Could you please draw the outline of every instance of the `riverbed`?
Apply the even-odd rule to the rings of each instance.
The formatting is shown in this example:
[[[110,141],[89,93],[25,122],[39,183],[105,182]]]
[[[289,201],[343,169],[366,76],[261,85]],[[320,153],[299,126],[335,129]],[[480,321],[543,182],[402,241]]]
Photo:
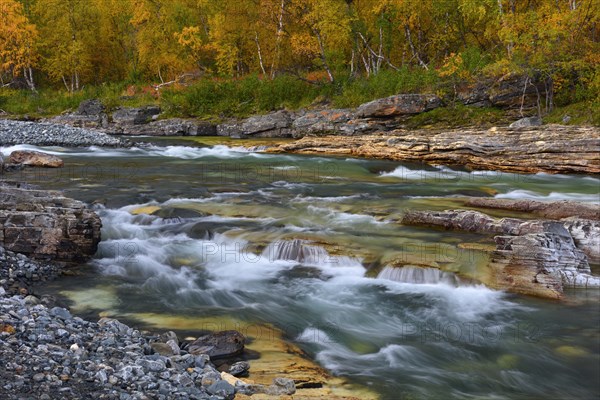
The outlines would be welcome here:
[[[136,138],[140,144],[129,149],[75,148],[19,146],[1,149],[4,155],[15,149],[34,149],[58,155],[65,160],[65,168],[54,170],[31,169],[9,174],[7,178],[35,183],[49,189],[63,189],[68,196],[93,204],[103,221],[102,240],[97,256],[74,276],[62,278],[43,290],[71,299],[74,310],[84,315],[107,315],[157,328],[193,331],[238,329],[258,342],[268,340],[270,326],[332,374],[352,384],[359,398],[361,386],[385,399],[410,398],[596,398],[600,392],[600,310],[598,290],[571,290],[564,302],[547,301],[495,291],[485,287],[487,256],[476,248],[494,243],[487,236],[402,226],[398,221],[406,209],[442,210],[457,207],[465,196],[551,200],[566,199],[600,203],[600,180],[598,176],[524,175],[353,158],[261,153],[270,140],[246,142],[214,138],[160,139]],[[388,267],[393,264],[413,265],[422,269],[400,274]],[[495,216],[521,216],[495,210]]]

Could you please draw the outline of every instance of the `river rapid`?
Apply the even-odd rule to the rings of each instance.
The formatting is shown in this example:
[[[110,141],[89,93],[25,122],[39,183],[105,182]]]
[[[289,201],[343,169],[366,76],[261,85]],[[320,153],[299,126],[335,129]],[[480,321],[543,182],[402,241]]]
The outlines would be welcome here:
[[[540,300],[485,288],[487,255],[476,247],[491,245],[491,238],[478,235],[402,226],[398,222],[406,208],[440,210],[458,207],[461,196],[554,200],[565,199],[600,203],[600,180],[598,176],[522,175],[339,157],[323,157],[260,153],[269,140],[246,142],[218,138],[192,139],[136,139],[142,143],[129,149],[73,148],[18,146],[1,149],[3,156],[16,149],[34,149],[57,155],[66,160],[63,170],[30,169],[10,174],[7,178],[40,184],[43,188],[64,190],[68,196],[93,204],[103,221],[102,240],[97,256],[75,276],[62,278],[43,290],[68,297],[81,315],[107,315],[148,324],[153,327],[189,331],[236,329],[255,339],[270,325],[333,375],[377,393],[382,399],[417,398],[492,398],[497,399],[542,398],[597,398],[600,392],[600,295],[597,290],[570,290],[564,302]],[[494,216],[520,216],[496,210]],[[422,267],[390,268],[400,264]],[[189,321],[176,327],[173,321]]]

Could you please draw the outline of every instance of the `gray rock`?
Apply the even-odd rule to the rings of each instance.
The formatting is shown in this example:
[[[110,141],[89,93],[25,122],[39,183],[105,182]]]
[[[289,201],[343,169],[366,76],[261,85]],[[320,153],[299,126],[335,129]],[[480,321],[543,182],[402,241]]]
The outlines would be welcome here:
[[[251,117],[242,122],[241,127],[241,133],[244,135],[258,137],[292,137],[292,132],[290,129],[292,125],[292,115],[286,111],[279,111],[263,115],[259,115]]]
[[[223,380],[215,383],[207,387],[208,393],[228,399],[233,399],[235,396],[235,390],[234,386]]]
[[[98,116],[105,113],[105,108],[101,101],[97,99],[84,100],[86,101],[81,102],[77,110],[77,115],[88,116]]]
[[[243,376],[247,376],[249,372],[250,366],[250,364],[246,361],[241,361],[235,363],[231,365],[228,372],[232,375],[238,377]]]
[[[265,394],[278,396],[287,395],[293,395],[296,391],[295,382],[291,379],[278,377],[273,380],[273,384],[268,387]]]
[[[375,100],[364,104],[358,107],[356,115],[361,118],[391,118],[395,117],[422,113],[442,106],[442,101],[438,96],[431,94],[402,94],[386,98]]]
[[[117,109],[112,115],[112,119],[115,124],[119,126],[128,125],[137,125],[146,124],[152,121],[152,117],[156,115],[160,114],[160,108],[156,106],[149,106],[145,107],[137,108],[132,108],[124,107]]]
[[[509,125],[509,128],[515,129],[522,128],[527,128],[541,126],[542,124],[542,119],[538,117],[526,117],[514,122],[513,123]]]
[[[237,331],[229,330],[210,334],[200,337],[196,340],[190,343],[188,347],[188,353],[195,355],[205,354],[213,358],[226,357],[239,354],[244,350],[245,339],[243,335]]]

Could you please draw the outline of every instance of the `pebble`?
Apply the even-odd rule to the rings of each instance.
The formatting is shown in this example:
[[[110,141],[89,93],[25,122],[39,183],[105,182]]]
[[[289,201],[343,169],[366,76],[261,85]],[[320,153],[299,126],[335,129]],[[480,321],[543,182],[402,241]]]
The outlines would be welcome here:
[[[0,146],[5,146],[21,144],[44,146],[85,147],[94,146],[117,147],[129,147],[130,143],[97,131],[55,124],[24,121],[0,120]]]

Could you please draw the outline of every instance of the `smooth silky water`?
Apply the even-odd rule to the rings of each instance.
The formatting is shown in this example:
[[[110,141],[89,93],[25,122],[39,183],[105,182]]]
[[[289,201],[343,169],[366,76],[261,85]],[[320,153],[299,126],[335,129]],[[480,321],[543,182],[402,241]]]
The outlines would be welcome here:
[[[487,196],[500,198],[569,199],[599,203],[600,197],[599,177],[534,175],[478,172],[361,159],[263,154],[235,146],[245,145],[260,146],[269,142],[225,142],[221,139],[139,139],[146,143],[128,150],[41,148],[66,160],[63,170],[32,169],[6,176],[66,191],[67,195],[94,204],[103,222],[102,239],[97,256],[76,276],[62,278],[45,290],[68,296],[78,312],[149,322],[164,329],[177,328],[174,321],[203,321],[201,326],[182,325],[189,331],[208,329],[238,329],[252,336],[249,327],[265,324],[276,328],[332,374],[371,388],[385,399],[412,398],[596,398],[600,392],[600,296],[596,290],[569,291],[566,302],[546,301],[490,290],[479,282],[485,282],[487,257],[481,249],[492,245],[491,237],[403,226],[398,223],[405,209],[445,209],[459,207],[463,196]],[[496,216],[524,216],[500,211],[487,211]],[[17,148],[40,148],[19,146],[1,149],[4,155]],[[391,267],[408,265],[403,271]]]

